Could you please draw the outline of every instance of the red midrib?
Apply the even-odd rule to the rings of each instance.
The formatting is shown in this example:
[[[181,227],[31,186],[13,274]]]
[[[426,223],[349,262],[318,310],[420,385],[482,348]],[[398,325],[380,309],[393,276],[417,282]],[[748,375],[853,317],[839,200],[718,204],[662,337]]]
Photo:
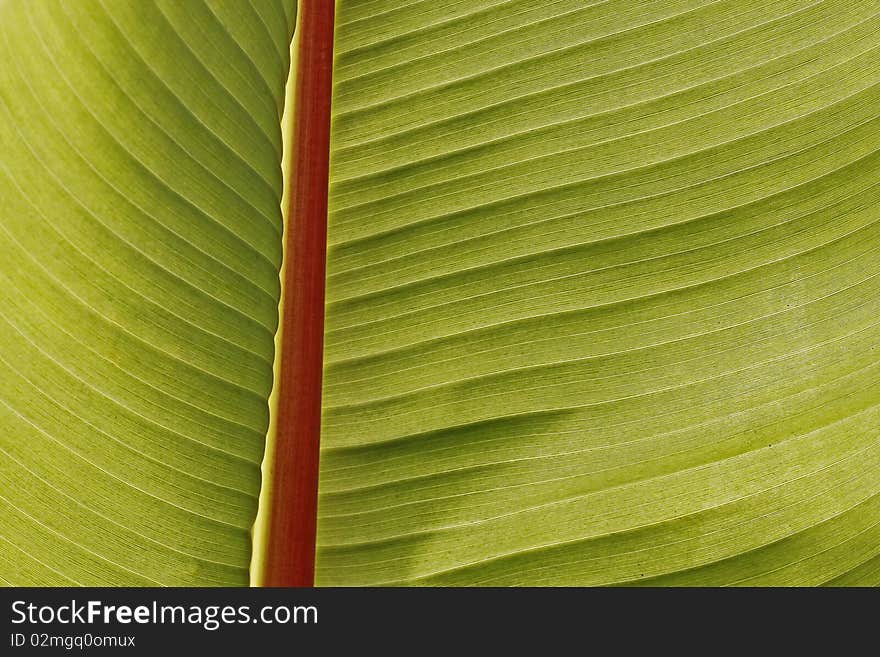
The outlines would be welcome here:
[[[284,296],[278,384],[277,425],[265,554],[263,584],[267,586],[313,586],[314,577],[323,350],[327,210],[333,35],[335,4],[332,0],[302,0],[299,4],[299,26],[290,168],[288,220],[285,254]]]

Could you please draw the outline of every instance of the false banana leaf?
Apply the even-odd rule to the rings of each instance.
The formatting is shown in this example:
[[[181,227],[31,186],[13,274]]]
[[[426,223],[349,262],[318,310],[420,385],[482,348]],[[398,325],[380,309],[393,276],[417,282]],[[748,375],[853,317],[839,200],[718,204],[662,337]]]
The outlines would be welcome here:
[[[326,290],[315,580],[317,585],[880,585],[880,4],[834,0],[337,0],[335,20]],[[0,451],[0,576],[9,584],[248,584],[254,518],[292,500],[259,494],[273,483],[261,476],[269,421],[282,260],[282,114],[287,80],[309,73],[289,64],[293,2],[0,0]]]

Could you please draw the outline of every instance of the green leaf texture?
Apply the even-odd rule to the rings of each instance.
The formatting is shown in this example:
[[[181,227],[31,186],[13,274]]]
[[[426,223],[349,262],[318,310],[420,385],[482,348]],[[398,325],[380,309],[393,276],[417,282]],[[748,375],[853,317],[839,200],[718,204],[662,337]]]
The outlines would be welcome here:
[[[317,584],[516,585],[799,585],[880,583],[880,90],[880,3],[843,0],[339,0],[337,17],[325,382]]]
[[[0,432],[0,571],[4,584],[127,584],[131,585],[246,584],[271,386],[281,250],[281,115],[294,17],[293,3],[279,1],[0,0]]]

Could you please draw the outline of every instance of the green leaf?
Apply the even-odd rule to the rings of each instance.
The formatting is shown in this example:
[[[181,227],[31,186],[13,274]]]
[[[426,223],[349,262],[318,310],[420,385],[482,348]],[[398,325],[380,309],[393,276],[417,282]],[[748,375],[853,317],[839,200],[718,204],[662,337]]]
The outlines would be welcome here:
[[[246,584],[268,413],[279,290],[282,178],[280,125],[294,16],[291,2],[54,1],[7,0],[0,6],[0,346],[0,577],[9,584]]]
[[[337,0],[316,584],[322,585],[878,585],[880,580],[880,12],[876,3],[826,0]],[[247,584],[270,411],[282,252],[282,116],[295,14],[291,0],[0,0],[0,421],[0,584]],[[263,494],[264,506],[293,501]]]
[[[318,584],[522,585],[675,584],[876,584],[880,579],[880,359],[880,257],[880,86],[880,15],[872,2],[761,0],[379,2],[344,0],[337,12],[326,355],[317,571]]]

